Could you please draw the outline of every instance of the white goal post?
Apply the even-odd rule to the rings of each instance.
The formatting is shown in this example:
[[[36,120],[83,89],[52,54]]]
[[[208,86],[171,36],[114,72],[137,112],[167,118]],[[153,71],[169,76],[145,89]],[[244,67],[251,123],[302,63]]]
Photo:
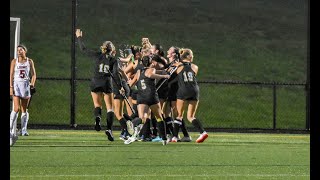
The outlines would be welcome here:
[[[16,22],[15,30],[15,34],[14,47],[14,58],[17,58],[17,46],[19,45],[20,41],[20,18],[16,17],[10,17],[10,22]]]
[[[10,23],[13,22],[15,22],[15,26],[14,39],[14,47],[10,47],[13,48],[14,48],[13,51],[14,52],[13,56],[16,60],[17,56],[17,47],[20,43],[20,18],[16,17],[10,17]],[[16,135],[17,135],[17,130],[16,132],[17,126],[17,120],[16,120],[13,125],[12,131],[13,131],[12,133]],[[13,98],[10,104],[11,104],[11,109],[12,111],[14,107]],[[11,51],[10,52],[11,54]]]

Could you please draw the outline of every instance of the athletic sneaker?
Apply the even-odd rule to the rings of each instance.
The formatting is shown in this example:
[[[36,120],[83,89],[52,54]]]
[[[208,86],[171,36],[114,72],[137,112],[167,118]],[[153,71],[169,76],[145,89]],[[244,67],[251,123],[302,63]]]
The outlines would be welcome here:
[[[158,136],[156,136],[153,140],[152,138],[152,142],[158,142],[163,141],[161,140],[163,139]]]
[[[95,119],[95,129],[96,131],[100,131],[101,130],[101,126],[100,121],[101,121],[101,117],[97,116]]]
[[[129,137],[125,142],[124,140],[124,144],[131,144],[131,143],[136,141],[136,137],[130,136],[132,137]]]
[[[142,127],[141,125],[143,124],[139,125],[136,127],[134,127],[134,132],[131,137],[130,137],[123,143],[126,144],[131,144],[131,143],[136,141],[137,139],[137,137]]]
[[[162,140],[162,144],[165,145],[167,145],[169,141],[167,140]]]
[[[14,135],[13,138],[14,144],[18,139],[18,135]]]
[[[106,130],[105,133],[107,136],[109,141],[114,141],[114,136],[113,138],[112,130],[108,129],[110,130]]]
[[[144,141],[145,137],[144,139],[144,135],[140,135],[142,136],[137,136],[136,140],[139,141]]]
[[[126,120],[127,130],[129,133],[129,134],[133,134],[134,132],[134,126],[132,122],[133,121],[128,120],[127,122]]]
[[[21,135],[24,136],[29,136],[29,133],[26,131],[22,131]]]
[[[168,142],[171,142],[173,135],[169,134],[167,134],[167,138]]]
[[[123,134],[119,136],[119,139],[124,141],[128,139],[129,138],[125,135]]]
[[[205,132],[203,132],[196,141],[196,143],[202,143],[207,137],[208,139],[208,134]]]
[[[13,146],[14,142],[13,144],[13,136],[10,132],[10,146]]]
[[[18,135],[14,135],[10,134],[10,146],[13,146],[18,139]]]
[[[124,141],[128,139],[131,135],[126,131],[122,130],[121,135],[120,133],[119,139]]]
[[[182,140],[179,141],[184,142],[191,142],[192,140],[192,138],[190,136],[186,137],[186,136],[180,139]]]
[[[178,142],[178,141],[177,137],[173,136],[175,137],[172,137],[171,142]]]

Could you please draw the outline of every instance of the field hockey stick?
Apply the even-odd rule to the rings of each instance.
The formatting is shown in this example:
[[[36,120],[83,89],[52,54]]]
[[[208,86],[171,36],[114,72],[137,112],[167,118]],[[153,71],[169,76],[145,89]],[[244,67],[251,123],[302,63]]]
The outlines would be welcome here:
[[[178,67],[176,66],[174,66],[169,72],[170,77],[175,71],[176,71]],[[156,89],[157,92],[161,87],[169,78],[168,79],[164,79]]]
[[[31,103],[32,98],[35,92],[35,88],[33,87],[31,88],[30,86],[31,95],[28,101],[27,108],[25,109],[29,109],[29,107]]]
[[[31,103],[32,97],[34,96],[31,96],[28,101],[28,103],[26,109],[29,109],[29,107]]]
[[[128,45],[122,44],[119,46],[119,52],[121,57],[123,58],[127,57],[128,54],[125,53],[125,49],[127,49]]]
[[[125,94],[119,93],[122,95],[129,106],[132,112],[135,113],[135,111],[132,106],[127,97]],[[107,69],[113,80],[118,87],[119,89],[123,88],[123,86],[118,84],[118,83],[115,79],[113,75],[109,69]]]

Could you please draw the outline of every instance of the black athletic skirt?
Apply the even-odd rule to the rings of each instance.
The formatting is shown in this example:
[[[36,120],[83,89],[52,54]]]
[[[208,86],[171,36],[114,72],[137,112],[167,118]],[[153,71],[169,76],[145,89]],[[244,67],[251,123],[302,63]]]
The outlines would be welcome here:
[[[111,93],[113,92],[113,88],[112,81],[110,77],[109,77],[105,79],[99,79],[95,78],[91,79],[91,83],[90,86],[91,92],[100,92],[107,93],[105,94]]]

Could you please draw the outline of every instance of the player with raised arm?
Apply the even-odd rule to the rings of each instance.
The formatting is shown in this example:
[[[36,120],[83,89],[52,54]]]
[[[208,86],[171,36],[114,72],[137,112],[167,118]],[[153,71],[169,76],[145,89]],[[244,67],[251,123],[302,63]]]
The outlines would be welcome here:
[[[110,72],[113,73],[113,69],[114,65],[117,61],[115,57],[115,47],[111,41],[104,41],[100,47],[100,51],[90,50],[92,49],[87,49],[82,41],[82,31],[78,28],[75,33],[77,38],[80,50],[89,57],[95,62],[94,69],[94,73],[90,86],[91,90],[91,94],[94,106],[95,128],[96,132],[101,130],[101,117],[102,105],[101,103],[103,99],[106,105],[107,115],[107,128],[105,132],[107,136],[109,141],[114,141],[114,137],[112,133],[113,121],[114,121],[113,100],[113,89],[112,80]]]

